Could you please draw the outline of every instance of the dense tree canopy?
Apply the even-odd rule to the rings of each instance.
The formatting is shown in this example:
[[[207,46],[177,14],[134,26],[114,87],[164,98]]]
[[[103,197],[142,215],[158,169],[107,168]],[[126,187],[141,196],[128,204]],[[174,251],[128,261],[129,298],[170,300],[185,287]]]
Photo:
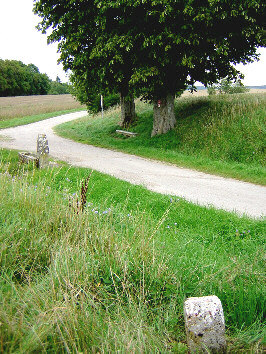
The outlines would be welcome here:
[[[52,26],[52,32],[48,37],[51,42],[55,41],[59,43],[60,58],[65,70],[71,69],[72,73],[71,80],[78,98],[90,107],[93,100],[96,94],[108,94],[113,92],[121,94],[121,102],[128,105],[130,115],[129,120],[135,116],[134,109],[133,98],[128,85],[128,82],[131,76],[130,67],[132,67],[130,57],[126,61],[125,50],[123,50],[123,40],[120,39],[121,49],[114,40],[108,44],[109,34],[112,39],[115,34],[106,32],[105,19],[100,7],[100,3],[96,1],[85,0],[81,2],[45,0],[46,1],[36,1],[35,8],[35,13],[39,14],[43,19],[38,27],[44,32]],[[127,117],[122,117],[126,121]]]
[[[131,33],[127,43],[137,52],[138,62],[135,66],[132,81],[135,87],[138,87],[138,93],[151,100],[160,99],[169,91],[176,94],[179,90],[198,81],[206,85],[214,82],[226,76],[234,78],[239,74],[233,65],[240,62],[247,63],[256,58],[256,47],[263,44],[262,30],[265,20],[265,2],[260,0],[256,1],[238,0],[190,0],[144,1],[111,1],[104,6],[114,9],[113,17],[130,23]],[[120,32],[120,36],[128,34],[130,30],[126,29],[125,33]],[[111,27],[106,30],[111,33]]]
[[[174,97],[183,91],[187,86],[199,81],[208,86],[224,77],[231,79],[239,77],[239,74],[233,65],[240,62],[247,63],[256,59],[256,47],[266,45],[263,37],[265,21],[265,2],[261,0],[118,0],[107,1],[95,0],[83,0],[78,2],[73,0],[35,0],[35,12],[43,18],[40,27],[44,32],[49,28],[53,29],[48,40],[58,42],[64,68],[72,70],[74,84],[85,92],[87,97],[96,92],[117,91],[124,97],[134,94],[154,103],[154,122],[153,135],[163,133],[172,128],[175,124],[174,107]]]
[[[11,60],[4,60],[0,59],[0,96],[10,96],[33,95],[42,95],[47,94],[50,86],[50,80],[46,74],[41,74],[38,68],[34,64],[24,65],[21,61]]]
[[[66,83],[62,83],[58,76],[54,82],[45,74],[40,73],[38,67],[33,64],[26,65],[20,61],[12,60],[0,60],[0,96],[4,97],[7,96],[15,96],[42,95],[51,94],[55,95],[62,94],[66,94],[70,93],[70,86]]]
[[[48,94],[53,95],[69,94],[71,90],[70,85],[66,83],[62,83],[59,77],[57,76],[55,81],[52,81],[51,80],[49,89]]]

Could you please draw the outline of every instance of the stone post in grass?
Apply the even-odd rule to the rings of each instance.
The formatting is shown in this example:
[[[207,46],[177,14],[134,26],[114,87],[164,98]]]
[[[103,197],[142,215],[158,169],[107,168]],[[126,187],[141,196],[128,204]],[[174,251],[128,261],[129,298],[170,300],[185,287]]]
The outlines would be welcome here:
[[[49,149],[48,142],[46,134],[39,134],[37,140],[37,153],[39,157],[39,164],[40,168],[44,167],[48,165],[48,161]]]
[[[187,341],[188,346],[191,353],[226,353],[225,325],[222,305],[220,299],[216,296],[206,296],[204,297],[192,297],[187,299],[184,304],[184,313]]]

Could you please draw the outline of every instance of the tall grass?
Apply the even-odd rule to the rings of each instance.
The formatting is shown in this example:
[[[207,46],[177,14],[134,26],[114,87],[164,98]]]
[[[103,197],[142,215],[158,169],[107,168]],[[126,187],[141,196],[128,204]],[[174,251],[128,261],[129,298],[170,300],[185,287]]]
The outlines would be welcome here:
[[[119,114],[118,110],[110,111],[103,119],[99,116],[83,118],[79,121],[69,122],[57,127],[56,131],[62,135],[86,143],[119,150],[142,156],[172,163],[182,166],[262,184],[266,184],[265,155],[265,127],[266,105],[266,94],[242,94],[238,95],[219,95],[211,97],[182,97],[176,100],[176,115],[177,121],[176,128],[166,134],[150,138],[152,127],[152,107],[141,102],[137,102],[138,119],[136,125],[129,129],[139,134],[136,138],[127,138],[118,135],[114,132],[118,128]]]
[[[0,345],[2,352],[116,352],[187,352],[182,311],[184,299],[189,296],[200,296],[214,294],[220,297],[225,311],[229,348],[236,351],[261,350],[262,322],[264,299],[263,247],[265,226],[263,222],[237,216],[233,214],[197,206],[178,198],[156,194],[94,171],[91,176],[86,206],[83,213],[77,214],[71,206],[79,194],[81,182],[89,174],[88,170],[63,166],[49,170],[23,169],[17,167],[17,156],[2,149],[0,182],[2,195],[0,214]]]
[[[266,94],[256,95],[247,95],[238,95],[216,96],[210,99],[185,99],[177,105],[177,116],[178,120],[176,130],[179,139],[178,143],[182,152],[195,155],[200,154],[209,157],[213,159],[218,158],[223,161],[229,161],[243,163],[251,163],[263,165],[264,159],[265,147],[264,143],[265,133]]]

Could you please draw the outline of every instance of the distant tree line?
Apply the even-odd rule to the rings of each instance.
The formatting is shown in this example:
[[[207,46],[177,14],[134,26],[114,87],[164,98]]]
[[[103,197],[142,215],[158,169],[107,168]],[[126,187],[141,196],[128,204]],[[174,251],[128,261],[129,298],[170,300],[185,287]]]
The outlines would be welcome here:
[[[59,77],[57,76],[55,81],[50,81],[50,87],[48,93],[48,94],[53,95],[67,94],[70,93],[71,89],[70,90],[70,85],[66,83],[62,83]]]
[[[227,77],[228,78],[224,78],[217,83],[210,86],[207,86],[207,90],[209,95],[214,95],[218,92],[220,94],[226,94],[245,93],[249,91],[249,90],[241,81],[240,79],[236,80],[235,82]]]
[[[59,78],[57,77],[56,81],[52,81],[46,74],[40,73],[38,67],[33,64],[26,65],[20,61],[14,60],[4,60],[0,59],[0,97],[13,96],[43,95],[50,94],[64,94],[69,93],[69,84],[61,83]]]

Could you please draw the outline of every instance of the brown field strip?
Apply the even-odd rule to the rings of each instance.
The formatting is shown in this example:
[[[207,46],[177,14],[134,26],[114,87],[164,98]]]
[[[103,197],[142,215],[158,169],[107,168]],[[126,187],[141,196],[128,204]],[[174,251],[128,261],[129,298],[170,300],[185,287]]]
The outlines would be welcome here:
[[[14,118],[24,117],[29,116],[66,110],[77,109],[82,108],[86,109],[86,107],[82,105],[73,98],[69,93],[65,95],[47,95],[27,96],[5,97],[0,97],[0,121],[7,120]],[[207,96],[207,90],[200,90],[192,94],[186,90],[182,96],[188,97],[192,97]],[[248,93],[265,93],[266,90],[262,89],[251,89]]]
[[[40,114],[66,110],[77,109],[84,107],[78,102],[69,94],[65,95],[49,95],[27,96],[5,97],[0,97],[0,120],[6,120],[14,118],[23,117]]]
[[[199,90],[197,92],[191,93],[189,91],[185,91],[182,95],[182,97],[197,97],[208,96],[208,94],[207,89],[203,89]],[[259,93],[266,93],[266,89],[248,89],[250,90],[246,93],[254,94]]]

